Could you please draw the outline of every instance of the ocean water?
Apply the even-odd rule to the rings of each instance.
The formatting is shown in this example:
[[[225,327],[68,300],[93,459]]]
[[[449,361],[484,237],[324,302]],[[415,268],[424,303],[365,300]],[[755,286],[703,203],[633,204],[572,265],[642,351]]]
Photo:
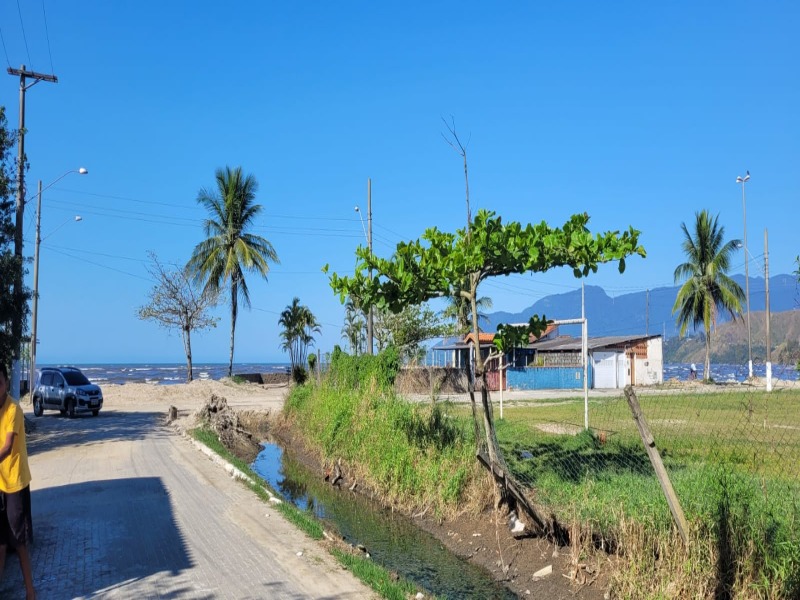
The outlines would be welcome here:
[[[740,365],[730,364],[716,364],[712,362],[710,366],[711,376],[713,380],[719,383],[745,382],[748,377],[748,367],[746,363]],[[688,362],[679,364],[668,364],[664,365],[663,377],[665,382],[675,378],[681,381],[688,380],[691,366]],[[800,381],[800,374],[794,365],[772,364],[772,378],[791,381]],[[762,363],[753,363],[753,375],[762,378],[766,378],[766,365]],[[695,363],[698,371],[697,375],[698,379],[702,379],[704,366],[702,363]]]
[[[100,385],[104,384],[147,383],[163,385],[186,383],[186,365],[182,363],[130,363],[128,364],[80,364],[70,365],[80,368],[91,381]],[[747,365],[717,364],[712,363],[711,368],[712,378],[718,382],[744,382],[748,375]],[[234,363],[234,374],[261,373],[284,373],[289,369],[289,363]],[[227,376],[228,367],[227,363],[193,364],[193,379],[211,379],[218,380]],[[664,381],[675,379],[682,381],[689,379],[690,363],[680,364],[665,364],[664,369]],[[773,379],[800,381],[800,374],[794,365],[773,364],[772,369]],[[764,364],[754,364],[754,376],[766,377],[766,369]],[[698,378],[703,378],[703,363],[697,363]]]
[[[79,368],[89,380],[98,385],[108,384],[147,383],[158,385],[186,383],[186,363],[140,363],[118,364],[94,364],[77,364],[69,365]],[[233,374],[264,373],[284,373],[289,369],[289,363],[234,363]],[[202,364],[193,363],[193,378],[220,380],[228,375],[228,363],[218,363]],[[60,366],[58,365],[37,365],[41,366]]]

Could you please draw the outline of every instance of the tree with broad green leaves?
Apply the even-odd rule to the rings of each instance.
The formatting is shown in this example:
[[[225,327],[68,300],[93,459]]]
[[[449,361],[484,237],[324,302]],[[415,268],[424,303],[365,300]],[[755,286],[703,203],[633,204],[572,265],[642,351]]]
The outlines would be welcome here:
[[[15,189],[15,182],[13,174],[14,160],[10,154],[16,139],[16,133],[8,129],[4,106],[0,106],[0,361],[9,366],[21,341],[20,336],[13,331],[12,324],[22,322],[27,311],[27,302],[28,294],[19,287],[15,287],[14,282],[22,280],[23,263],[13,252],[15,229],[13,218],[15,211],[13,196]]]
[[[154,321],[160,326],[170,330],[176,329],[180,331],[186,357],[188,382],[193,381],[191,333],[195,331],[201,331],[215,327],[218,319],[208,314],[209,310],[216,305],[219,294],[201,291],[183,267],[171,269],[162,265],[155,253],[150,252],[149,255],[151,262],[147,269],[156,282],[149,295],[149,302],[138,309],[137,314],[140,319]]]
[[[617,261],[620,272],[624,271],[626,258],[632,255],[646,256],[638,242],[639,232],[631,228],[624,232],[612,231],[594,235],[587,228],[588,214],[575,214],[561,228],[553,228],[545,223],[523,225],[517,222],[504,223],[493,211],[479,210],[467,228],[450,234],[429,227],[417,241],[399,243],[391,258],[386,259],[373,255],[365,248],[358,248],[356,272],[351,277],[330,273],[330,285],[343,302],[350,294],[359,297],[366,304],[396,313],[411,305],[417,305],[430,299],[458,294],[470,303],[473,334],[479,332],[477,302],[479,285],[489,278],[517,273],[538,273],[562,266],[570,267],[577,278],[596,271],[601,263]],[[481,383],[482,418],[477,415],[474,384],[469,383],[473,417],[479,449],[487,451],[490,464],[497,465],[498,449],[484,365],[480,352],[476,352],[475,374]],[[546,326],[545,316],[532,319],[528,329],[537,336]],[[375,277],[367,276],[370,268]]]
[[[451,330],[451,326],[440,316],[427,305],[408,305],[396,313],[385,310],[375,311],[377,317],[375,321],[375,335],[378,342],[378,349],[382,350],[392,344],[396,347],[401,359],[406,362],[417,362],[424,354],[422,345],[425,341],[446,336]]]
[[[710,379],[710,357],[712,326],[716,325],[717,315],[720,310],[728,312],[733,320],[740,315],[745,295],[740,286],[727,275],[733,253],[737,251],[740,244],[739,240],[724,241],[724,227],[718,224],[718,217],[711,217],[706,209],[695,214],[694,230],[690,232],[685,223],[680,224],[684,239],[681,246],[688,260],[675,268],[674,279],[676,284],[681,283],[672,311],[676,315],[680,335],[684,336],[689,325],[695,328],[702,323],[705,335],[705,365],[703,377],[706,382]]]
[[[208,210],[209,216],[204,223],[204,230],[207,237],[196,246],[186,268],[196,281],[204,283],[204,289],[212,294],[227,286],[229,295],[231,315],[230,356],[228,375],[232,377],[234,351],[235,331],[240,299],[247,308],[251,304],[245,275],[248,271],[266,279],[269,272],[269,263],[280,263],[277,254],[269,240],[249,232],[263,206],[255,203],[255,196],[258,186],[256,179],[251,175],[243,174],[241,167],[233,168],[227,167],[216,171],[216,190],[201,189],[196,200]]]

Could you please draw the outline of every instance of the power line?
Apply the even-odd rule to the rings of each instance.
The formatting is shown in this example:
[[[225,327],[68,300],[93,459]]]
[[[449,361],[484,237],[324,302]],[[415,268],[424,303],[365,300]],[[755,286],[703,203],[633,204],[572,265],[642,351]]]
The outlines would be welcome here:
[[[4,37],[2,33],[2,28],[0,28],[0,42],[2,42],[2,44],[7,63],[8,67],[11,68],[11,65],[7,50],[5,43]]]
[[[55,252],[64,256],[102,268],[120,273],[139,279],[150,282],[155,281],[151,278],[148,278],[126,271],[112,267],[106,265],[73,255],[68,252],[64,252],[51,247],[50,249]]]
[[[47,22],[47,17],[45,9],[44,0],[42,0],[42,8],[44,19],[44,23],[47,43],[49,58],[50,56],[51,72],[54,72],[53,62],[50,42],[49,38],[49,34]]]
[[[22,33],[23,38],[28,58],[28,63],[31,67],[32,70],[34,67],[31,59],[26,36],[25,31],[19,0],[17,0],[18,11]]]

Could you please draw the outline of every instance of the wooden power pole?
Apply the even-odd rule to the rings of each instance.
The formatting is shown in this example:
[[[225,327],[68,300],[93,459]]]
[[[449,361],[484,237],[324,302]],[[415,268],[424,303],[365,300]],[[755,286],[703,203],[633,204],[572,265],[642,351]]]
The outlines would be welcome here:
[[[56,83],[58,77],[27,70],[23,64],[20,69],[8,68],[7,72],[13,76],[18,76],[20,81],[19,96],[18,161],[15,236],[14,255],[20,263],[14,278],[14,297],[15,301],[22,297],[23,289],[23,225],[25,201],[24,169],[25,163],[24,139],[25,135],[25,94],[27,89],[41,81]],[[24,312],[18,308],[15,312],[12,324],[12,339],[14,346],[10,392],[12,397],[19,398],[21,373],[20,364]],[[34,81],[27,85],[29,79]]]

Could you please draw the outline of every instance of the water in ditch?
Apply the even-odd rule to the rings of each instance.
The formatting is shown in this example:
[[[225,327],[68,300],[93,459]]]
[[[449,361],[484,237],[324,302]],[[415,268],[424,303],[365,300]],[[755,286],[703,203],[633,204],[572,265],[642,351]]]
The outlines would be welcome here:
[[[251,467],[277,492],[300,509],[309,511],[324,522],[331,523],[348,543],[365,546],[372,560],[441,598],[478,598],[490,600],[511,600],[518,597],[495,581],[483,570],[458,557],[445,548],[436,538],[415,526],[408,518],[385,509],[361,495],[335,489],[286,453],[277,443],[263,443],[263,449]]]

